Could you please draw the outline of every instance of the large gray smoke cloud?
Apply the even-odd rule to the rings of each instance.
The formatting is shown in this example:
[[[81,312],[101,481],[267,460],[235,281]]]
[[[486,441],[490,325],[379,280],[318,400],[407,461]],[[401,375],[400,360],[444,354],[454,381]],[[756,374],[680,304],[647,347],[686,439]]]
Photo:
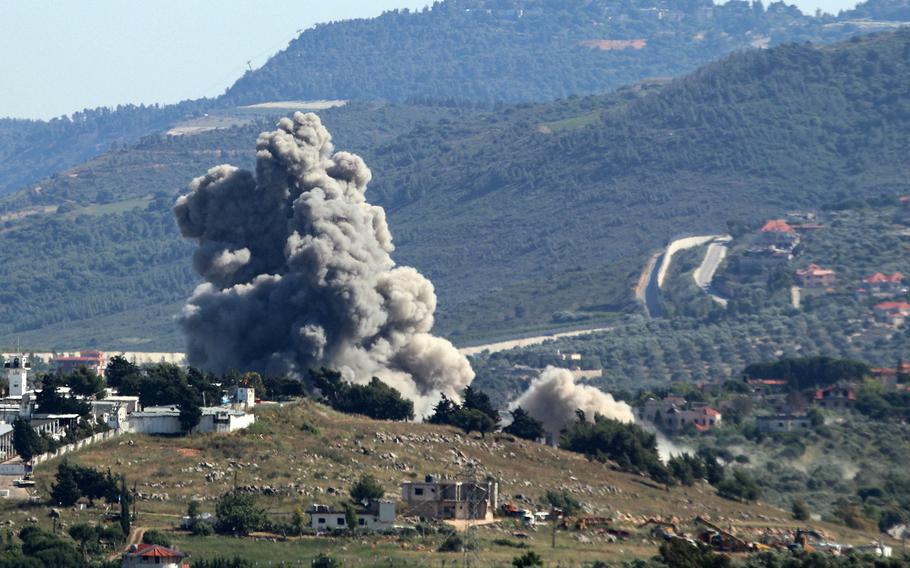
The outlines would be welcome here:
[[[532,416],[542,422],[546,431],[553,435],[557,434],[565,427],[576,419],[576,410],[583,410],[588,420],[593,420],[595,413],[624,422],[634,422],[634,416],[631,407],[626,403],[614,400],[611,395],[589,385],[577,384],[571,372],[565,369],[550,366],[545,369],[538,378],[533,381],[526,392],[510,405],[513,408],[520,406]]]
[[[383,208],[368,203],[363,196],[372,174],[360,157],[346,152],[333,153],[331,137],[316,115],[296,113],[292,119],[281,119],[276,130],[258,137],[256,174],[223,164],[191,182],[189,193],[179,198],[174,209],[182,235],[200,243],[193,260],[195,269],[207,282],[197,287],[178,320],[188,338],[188,363],[216,372],[232,369],[303,375],[308,368],[323,366],[338,368],[349,381],[365,382],[375,375],[413,400],[419,415],[443,395],[454,397],[475,378],[469,363],[449,342],[430,334],[437,299],[432,284],[412,267],[396,267],[390,255],[394,248]]]

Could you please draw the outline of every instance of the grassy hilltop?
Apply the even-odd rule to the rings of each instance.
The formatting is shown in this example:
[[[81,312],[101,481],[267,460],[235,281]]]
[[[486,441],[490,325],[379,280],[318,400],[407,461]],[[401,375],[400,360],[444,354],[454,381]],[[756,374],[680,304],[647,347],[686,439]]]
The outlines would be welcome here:
[[[595,533],[559,532],[556,549],[550,549],[550,527],[528,531],[510,521],[478,530],[480,565],[507,564],[520,550],[492,542],[496,539],[516,541],[512,532],[530,532],[529,545],[549,562],[580,566],[582,561],[607,560],[654,555],[658,543],[644,530],[634,528],[648,517],[671,518],[685,526],[699,514],[754,539],[762,528],[800,526],[784,511],[762,504],[742,504],[717,497],[709,485],[673,488],[668,492],[643,477],[614,471],[579,455],[501,435],[467,436],[454,429],[426,424],[381,422],[338,413],[309,400],[279,406],[263,406],[257,409],[257,424],[247,431],[220,436],[158,437],[130,435],[69,455],[72,462],[125,474],[129,483],[152,499],[137,502],[138,517],[133,526],[170,530],[177,525],[190,499],[202,500],[202,511],[214,511],[214,500],[234,486],[259,488],[257,499],[273,519],[288,519],[297,508],[307,509],[312,503],[335,504],[345,500],[350,486],[363,474],[378,478],[390,496],[399,495],[398,483],[430,473],[465,477],[490,475],[499,480],[502,500],[523,496],[518,504],[538,504],[546,490],[567,490],[590,510],[590,514],[614,517],[616,526],[634,532],[631,540],[612,543]],[[438,535],[402,539],[386,537],[280,539],[274,543],[253,538],[193,537],[175,531],[172,542],[197,558],[234,553],[251,559],[304,560],[324,550],[355,566],[379,565],[381,558],[432,566],[461,557],[459,553],[428,558],[427,551],[435,551],[443,537]],[[864,543],[876,536],[834,525],[808,522],[842,542]],[[92,508],[84,511],[64,510],[63,522],[98,521],[104,511]],[[57,467],[55,461],[37,467],[38,488],[46,495]],[[7,507],[2,514],[19,524],[32,515],[49,524],[39,511]]]

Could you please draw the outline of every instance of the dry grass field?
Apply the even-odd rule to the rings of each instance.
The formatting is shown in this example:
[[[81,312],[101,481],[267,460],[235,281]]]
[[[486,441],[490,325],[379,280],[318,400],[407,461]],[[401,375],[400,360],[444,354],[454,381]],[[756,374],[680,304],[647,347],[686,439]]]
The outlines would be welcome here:
[[[176,529],[191,499],[201,501],[203,511],[212,511],[219,496],[236,486],[252,491],[273,520],[288,520],[295,510],[305,510],[315,503],[336,504],[346,500],[350,486],[363,474],[371,474],[384,484],[388,496],[399,496],[399,483],[428,473],[457,478],[494,476],[499,481],[501,500],[513,500],[521,506],[534,507],[547,489],[567,490],[594,515],[611,517],[616,527],[632,531],[632,538],[615,542],[597,531],[559,531],[555,548],[551,546],[551,526],[528,530],[511,520],[475,529],[480,549],[468,557],[478,565],[506,565],[522,551],[502,542],[526,543],[554,566],[583,566],[585,562],[651,556],[659,543],[637,525],[652,516],[689,526],[696,515],[703,516],[748,538],[757,539],[763,530],[797,526],[787,512],[759,503],[746,505],[717,497],[710,486],[678,487],[668,491],[639,476],[623,473],[575,454],[502,435],[468,436],[452,428],[424,424],[375,421],[359,416],[343,415],[310,400],[285,404],[259,406],[254,428],[226,435],[195,435],[187,437],[124,436],[68,456],[71,461],[124,475],[140,494],[136,526],[172,531],[174,544],[197,558],[225,555],[299,563],[327,551],[353,566],[452,566],[464,560],[458,553],[434,553],[443,537],[439,534],[406,538],[379,536],[285,538],[279,535],[257,535],[247,538],[193,537]],[[30,517],[50,527],[46,506],[23,508],[6,505],[0,513],[20,526]],[[875,536],[824,523],[808,523],[842,542],[867,543]],[[100,508],[63,511],[63,523],[99,520],[106,512]],[[55,461],[37,467],[38,491],[46,497],[54,478]]]

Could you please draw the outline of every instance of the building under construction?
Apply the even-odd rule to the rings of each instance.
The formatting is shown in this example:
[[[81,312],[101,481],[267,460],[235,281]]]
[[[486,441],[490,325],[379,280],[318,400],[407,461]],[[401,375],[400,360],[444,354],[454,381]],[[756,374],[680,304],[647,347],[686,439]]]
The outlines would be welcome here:
[[[423,482],[403,482],[401,486],[402,492],[402,500],[406,505],[403,513],[407,516],[414,516],[431,519],[486,520],[492,520],[497,504],[498,483],[491,481],[469,481],[439,480],[428,474]]]

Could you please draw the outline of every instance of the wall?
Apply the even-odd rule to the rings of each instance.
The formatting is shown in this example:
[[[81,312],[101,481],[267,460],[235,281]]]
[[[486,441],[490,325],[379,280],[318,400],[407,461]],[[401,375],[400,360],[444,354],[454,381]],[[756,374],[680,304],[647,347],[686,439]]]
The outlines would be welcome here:
[[[73,451],[81,449],[87,446],[114,438],[122,434],[124,430],[109,430],[78,441],[61,447],[54,452],[50,452],[33,457],[32,464],[35,465],[66,454]]]

